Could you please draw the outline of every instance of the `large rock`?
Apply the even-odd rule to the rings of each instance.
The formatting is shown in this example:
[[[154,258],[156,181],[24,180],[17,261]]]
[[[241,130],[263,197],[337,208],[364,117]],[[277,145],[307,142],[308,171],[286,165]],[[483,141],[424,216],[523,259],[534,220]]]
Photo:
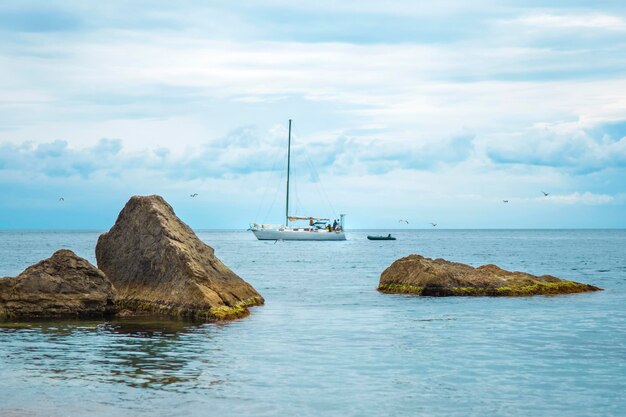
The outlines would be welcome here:
[[[450,262],[443,259],[431,259],[416,255],[410,255],[396,261],[383,272],[380,279],[378,290],[387,293],[407,293],[425,296],[518,296],[566,294],[602,290],[594,286],[566,280],[562,280],[549,275],[537,276],[521,272],[510,272],[493,265],[486,265],[475,268],[466,264]]]
[[[107,278],[104,273],[84,259],[75,255],[72,251],[63,249],[56,252],[49,258],[29,267],[16,277],[6,278],[0,278],[0,317],[6,318],[19,317],[99,316],[109,315],[115,313],[115,291],[111,283]]]
[[[110,230],[99,237],[96,248],[97,264],[114,284],[118,292],[118,307],[136,312],[152,312],[195,319],[212,320],[230,319],[248,315],[248,306],[263,304],[264,300],[258,292],[215,257],[213,249],[201,241],[190,228],[176,216],[171,206],[160,196],[133,196],[121,211],[115,224]]]

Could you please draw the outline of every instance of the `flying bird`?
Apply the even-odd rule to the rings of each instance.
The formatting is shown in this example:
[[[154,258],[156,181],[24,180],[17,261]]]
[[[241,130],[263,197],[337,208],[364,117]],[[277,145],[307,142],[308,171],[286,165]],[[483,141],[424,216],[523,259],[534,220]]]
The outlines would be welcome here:
[[[410,224],[409,223],[409,221],[407,220],[401,220],[403,219],[397,221],[400,223]]]
[[[543,191],[540,191],[544,194],[543,195],[547,197],[548,195],[549,197],[549,193],[547,193]]]
[[[508,203],[510,201],[508,200],[503,200],[504,203]]]
[[[194,197],[198,196],[198,193],[193,193],[195,194],[191,194],[190,197],[194,198]]]
[[[437,225],[437,223],[430,223],[432,227],[436,227]]]
[[[59,199],[60,202],[63,202],[64,200],[63,196],[62,198],[61,196]]]

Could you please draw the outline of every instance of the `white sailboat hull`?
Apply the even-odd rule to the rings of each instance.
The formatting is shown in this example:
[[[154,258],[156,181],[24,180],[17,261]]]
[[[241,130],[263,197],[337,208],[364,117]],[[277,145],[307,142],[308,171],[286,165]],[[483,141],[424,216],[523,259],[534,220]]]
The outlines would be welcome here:
[[[342,231],[337,231],[317,230],[305,229],[287,228],[282,230],[272,229],[252,229],[252,231],[258,240],[288,240],[311,241],[341,241],[346,240],[345,233]]]

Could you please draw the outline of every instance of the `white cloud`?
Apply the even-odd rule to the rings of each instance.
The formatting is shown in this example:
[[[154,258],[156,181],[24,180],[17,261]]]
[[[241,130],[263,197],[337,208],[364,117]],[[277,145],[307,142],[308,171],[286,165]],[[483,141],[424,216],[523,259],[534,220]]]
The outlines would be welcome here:
[[[550,14],[545,13],[541,14],[534,14],[521,17],[515,20],[525,25],[538,28],[555,29],[584,29],[622,31],[626,31],[626,22],[622,17],[618,16],[597,13],[581,14]]]
[[[610,121],[626,121],[626,56],[623,43],[624,17],[614,13],[564,8],[538,13],[523,6],[488,7],[474,3],[445,1],[430,5],[372,1],[309,5],[275,0],[269,6],[297,11],[299,22],[287,22],[266,11],[256,14],[267,3],[201,6],[193,10],[156,2],[146,18],[137,19],[117,4],[101,9],[67,3],[68,10],[90,22],[86,30],[7,34],[0,41],[0,142],[6,143],[0,181],[20,177],[25,182],[31,173],[91,180],[117,176],[175,190],[191,184],[206,193],[226,187],[221,193],[256,193],[275,159],[284,153],[287,118],[296,119],[296,148],[305,142],[323,180],[342,190],[337,197],[347,204],[360,203],[386,205],[391,200],[402,210],[423,205],[458,207],[457,198],[477,204],[527,198],[526,204],[540,204],[529,196],[546,186],[568,201],[575,200],[584,205],[621,192],[625,186],[615,179],[625,169],[626,139],[598,134],[594,129]],[[317,29],[307,31],[306,20],[321,10],[336,20],[349,15],[354,20],[337,29],[335,38]],[[120,138],[120,142],[99,144],[101,137]],[[236,128],[243,125],[256,126],[254,131]],[[401,38],[382,36],[404,31]],[[370,37],[353,36],[352,30]]]
[[[592,124],[581,122],[573,122],[541,124],[511,136],[504,136],[496,140],[484,144],[485,153],[496,163],[505,163],[561,167],[580,173],[593,172],[609,168],[626,166],[626,122],[621,120],[615,124],[607,123]]]
[[[178,129],[177,146],[194,144],[248,122],[258,122],[249,114],[240,119],[238,108],[259,106],[267,109],[265,116],[273,124],[295,109],[289,101],[295,97],[302,101],[302,115],[313,120],[321,109],[334,106],[333,117],[346,127],[374,124],[385,126],[386,137],[404,137],[408,141],[416,140],[418,136],[449,136],[467,127],[481,136],[492,131],[514,131],[534,123],[561,119],[609,119],[626,118],[626,100],[620,92],[626,90],[626,78],[545,81],[540,79],[514,80],[526,74],[588,70],[584,52],[574,54],[535,48],[471,45],[361,45],[334,43],[205,41],[193,38],[113,32],[74,41],[65,58],[42,61],[32,56],[7,58],[8,65],[0,67],[0,87],[4,92],[2,124],[13,128],[3,138],[21,140],[49,140],[51,134],[72,142],[89,137],[92,144],[103,136],[121,137],[131,147],[141,148],[155,143],[166,148]],[[34,47],[47,50],[48,42]],[[318,120],[318,126],[328,125],[327,120]],[[515,78],[510,81],[497,79],[502,76]],[[613,58],[617,67],[623,58]],[[30,93],[22,97],[25,85]]]

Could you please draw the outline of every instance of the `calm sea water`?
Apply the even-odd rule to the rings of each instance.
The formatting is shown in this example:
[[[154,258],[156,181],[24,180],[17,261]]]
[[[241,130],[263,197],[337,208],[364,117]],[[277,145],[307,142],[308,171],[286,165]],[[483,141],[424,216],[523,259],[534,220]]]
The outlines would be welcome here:
[[[216,255],[263,294],[267,304],[253,309],[249,318],[225,324],[196,325],[171,321],[56,321],[33,323],[5,323],[0,326],[0,415],[5,416],[410,416],[626,416],[626,230],[568,231],[463,231],[429,230],[395,232],[397,242],[373,242],[366,240],[367,232],[351,232],[347,242],[258,242],[249,232],[199,231],[199,237],[216,249]],[[604,292],[554,297],[508,298],[427,298],[380,294],[375,291],[380,273],[396,258],[415,253],[473,264],[495,263],[505,268],[540,274],[547,273],[604,287]],[[64,246],[95,263],[94,250],[98,232],[0,232],[0,276],[13,275]]]

